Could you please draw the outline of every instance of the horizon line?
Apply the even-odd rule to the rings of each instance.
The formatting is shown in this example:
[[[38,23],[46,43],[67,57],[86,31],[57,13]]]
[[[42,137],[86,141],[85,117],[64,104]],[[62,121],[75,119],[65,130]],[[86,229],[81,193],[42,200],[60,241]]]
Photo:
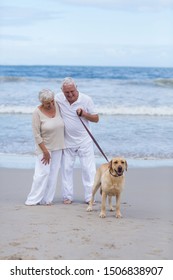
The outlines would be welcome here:
[[[15,66],[24,67],[22,66],[31,67],[45,67],[43,66],[50,67],[68,67],[107,67],[124,68],[173,68],[173,66],[136,66],[128,65],[124,66],[116,65],[75,65],[59,64],[0,64],[0,67],[17,67]]]

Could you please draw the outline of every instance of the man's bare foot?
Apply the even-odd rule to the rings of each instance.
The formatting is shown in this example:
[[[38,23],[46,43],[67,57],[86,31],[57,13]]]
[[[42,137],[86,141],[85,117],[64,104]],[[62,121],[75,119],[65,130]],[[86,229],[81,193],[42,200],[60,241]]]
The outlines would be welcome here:
[[[65,204],[71,204],[73,202],[71,200],[67,199],[62,202]]]

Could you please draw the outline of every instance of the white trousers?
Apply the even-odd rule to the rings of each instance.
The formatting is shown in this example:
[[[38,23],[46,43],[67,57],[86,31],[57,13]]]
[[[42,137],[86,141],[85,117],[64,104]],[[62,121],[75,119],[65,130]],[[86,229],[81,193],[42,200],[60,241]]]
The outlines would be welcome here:
[[[41,160],[43,158],[43,154],[39,154],[36,158],[35,168],[35,172],[33,177],[33,181],[30,193],[29,194],[25,203],[27,205],[48,204],[52,203],[55,194],[57,181],[58,174],[61,162],[62,154],[62,150],[58,150],[56,151],[52,151],[51,154],[51,159],[49,164],[44,165]]]
[[[86,202],[90,201],[94,179],[95,174],[96,170],[94,153],[93,144],[92,142],[77,148],[68,148],[63,150],[62,159],[61,174],[62,172],[62,196],[63,200],[64,200],[68,199],[72,201],[73,199],[73,171],[75,160],[77,156],[79,157],[82,170],[82,180],[84,188],[84,192],[85,200]]]

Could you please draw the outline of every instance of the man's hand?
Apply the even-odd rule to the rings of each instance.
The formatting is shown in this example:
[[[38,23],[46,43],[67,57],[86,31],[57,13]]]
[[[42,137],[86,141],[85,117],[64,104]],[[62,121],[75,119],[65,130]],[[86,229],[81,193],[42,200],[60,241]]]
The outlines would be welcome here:
[[[76,110],[76,112],[78,116],[82,116],[83,110],[80,108]]]

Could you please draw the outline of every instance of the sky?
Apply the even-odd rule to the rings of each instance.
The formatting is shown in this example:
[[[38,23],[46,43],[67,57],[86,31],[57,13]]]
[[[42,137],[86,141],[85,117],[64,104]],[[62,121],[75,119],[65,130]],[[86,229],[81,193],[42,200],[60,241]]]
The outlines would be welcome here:
[[[0,0],[0,65],[84,65],[107,66],[132,66],[155,67],[173,67],[173,0],[14,0]]]

